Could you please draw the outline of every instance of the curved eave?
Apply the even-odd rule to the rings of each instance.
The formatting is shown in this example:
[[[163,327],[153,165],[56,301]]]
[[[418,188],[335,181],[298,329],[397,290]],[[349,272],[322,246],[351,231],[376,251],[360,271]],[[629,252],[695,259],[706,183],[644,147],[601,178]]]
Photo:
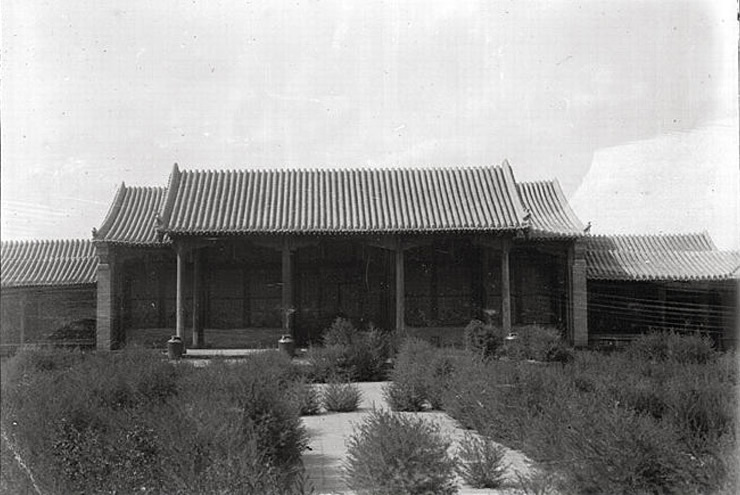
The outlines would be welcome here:
[[[533,228],[529,233],[529,238],[532,240],[574,240],[583,238],[588,236],[582,232],[578,233],[570,232],[556,232],[544,230],[536,229]]]
[[[0,289],[30,289],[53,288],[58,288],[62,289],[67,288],[82,288],[87,287],[92,288],[97,286],[97,281],[81,281],[77,282],[66,282],[64,283],[48,282],[20,283],[1,284]]]
[[[740,253],[716,251],[665,251],[641,252],[596,250],[587,252],[588,273],[587,278],[591,280],[652,281],[712,281],[735,280],[740,279]]]
[[[103,244],[113,245],[118,246],[125,246],[147,248],[162,248],[171,246],[172,240],[168,238],[160,242],[143,242],[131,241],[112,239],[95,239],[92,241],[94,245]]]
[[[525,226],[513,227],[492,228],[482,227],[458,227],[427,229],[336,229],[327,230],[274,229],[227,231],[189,230],[185,229],[179,230],[168,230],[162,232],[172,237],[185,236],[223,236],[270,235],[287,235],[291,234],[328,236],[333,235],[399,234],[432,234],[436,233],[495,232],[508,232],[527,231]]]
[[[738,276],[733,274],[721,275],[692,276],[688,275],[666,276],[658,276],[639,274],[633,275],[611,274],[601,274],[597,275],[588,275],[587,280],[610,281],[644,281],[667,282],[721,281],[736,281],[740,280]]]

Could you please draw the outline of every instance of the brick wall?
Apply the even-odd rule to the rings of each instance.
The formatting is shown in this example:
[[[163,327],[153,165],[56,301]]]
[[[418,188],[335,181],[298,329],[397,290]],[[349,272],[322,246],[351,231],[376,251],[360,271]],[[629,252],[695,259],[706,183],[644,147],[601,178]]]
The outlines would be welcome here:
[[[21,332],[25,343],[34,343],[46,341],[53,332],[70,323],[81,320],[96,318],[96,291],[95,286],[40,288],[22,288],[4,289],[0,297],[0,343],[4,345],[21,343]]]

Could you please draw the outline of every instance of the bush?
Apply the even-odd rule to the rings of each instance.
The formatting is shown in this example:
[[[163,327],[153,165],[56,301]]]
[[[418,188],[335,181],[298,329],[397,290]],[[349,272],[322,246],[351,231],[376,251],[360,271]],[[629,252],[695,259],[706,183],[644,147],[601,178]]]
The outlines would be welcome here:
[[[31,378],[35,378],[39,373],[54,372],[58,372],[69,369],[81,361],[85,358],[85,354],[77,350],[67,350],[47,348],[41,348],[33,349],[24,349],[19,352],[9,360],[3,374],[3,384],[8,383],[14,383]]]
[[[489,361],[474,358],[456,363],[443,403],[446,411],[463,425],[524,452],[558,472],[557,481],[563,493],[713,493],[730,485],[737,472],[725,446],[735,445],[737,426],[737,369],[731,354],[700,364],[683,364],[675,361],[645,362],[624,354],[606,355],[579,351],[574,362],[563,366],[514,361]]]
[[[350,320],[338,316],[332,323],[329,328],[325,330],[322,338],[324,346],[333,346],[337,345],[344,346],[352,346],[359,338],[359,332]]]
[[[308,375],[313,381],[324,382],[335,376],[342,376],[355,381],[377,381],[385,379],[386,371],[386,362],[391,351],[390,336],[371,326],[368,331],[361,332],[355,329],[348,320],[338,318],[326,332],[324,336],[324,347],[313,347],[309,349],[305,357],[310,365]]]
[[[338,412],[350,412],[358,409],[362,395],[360,390],[356,385],[349,383],[345,383],[338,381],[330,381],[325,387],[322,393],[323,403],[327,411]]]
[[[502,485],[508,465],[504,462],[505,454],[505,449],[494,441],[486,437],[482,437],[467,433],[461,443],[457,454],[459,461],[457,472],[472,488],[496,488]]]
[[[628,356],[636,360],[659,361],[665,361],[669,360],[686,364],[691,363],[704,364],[715,359],[718,355],[713,346],[711,339],[695,334],[680,334],[674,331],[654,331],[640,336],[629,344],[626,351]]]
[[[466,327],[464,331],[464,341],[465,349],[471,352],[480,354],[486,357],[494,356],[499,348],[503,345],[504,337],[502,329],[494,326],[490,324],[486,324],[479,320],[473,319]]]
[[[350,358],[350,362],[353,363],[354,381],[381,381],[386,379],[386,363],[391,355],[391,351],[393,335],[376,328],[371,325],[366,332],[360,332],[360,337],[351,349]]]
[[[302,379],[295,382],[290,389],[290,396],[297,406],[302,416],[307,415],[318,415],[321,411],[321,396],[314,386]]]
[[[532,360],[548,362],[569,362],[573,360],[573,351],[564,341],[559,330],[555,328],[536,325],[528,325],[515,328],[516,338],[505,343],[497,355],[517,360]]]
[[[444,351],[436,348],[426,341],[415,338],[409,338],[402,345],[391,373],[391,382],[384,387],[384,395],[392,410],[400,411],[421,411],[426,407],[441,408],[444,391],[453,368],[453,361]]]
[[[416,412],[424,410],[427,402],[425,391],[416,380],[407,380],[403,381],[395,381],[383,386],[383,394],[384,398],[392,410],[397,411]]]
[[[318,383],[327,381],[334,376],[340,376],[349,377],[352,373],[351,364],[348,357],[348,347],[340,345],[332,345],[324,347],[310,347],[306,353],[305,358],[309,364],[306,374],[309,380]]]
[[[115,354],[76,355],[72,361],[65,361],[70,355],[62,353],[59,359],[47,356],[16,356],[8,366],[20,379],[3,383],[2,429],[36,477],[42,491],[60,493],[160,493],[167,490],[179,493],[293,493],[301,476],[300,454],[307,444],[307,435],[289,393],[293,372],[289,364],[278,353],[262,354],[234,365],[215,360],[207,367],[200,369],[170,363],[155,352],[130,349]],[[3,478],[3,487],[14,483]]]
[[[455,462],[448,454],[449,442],[441,436],[439,426],[423,419],[380,410],[376,410],[366,417],[354,430],[347,443],[348,451],[344,467],[346,480],[349,488],[358,493],[387,494],[454,494],[459,489],[455,483]]]

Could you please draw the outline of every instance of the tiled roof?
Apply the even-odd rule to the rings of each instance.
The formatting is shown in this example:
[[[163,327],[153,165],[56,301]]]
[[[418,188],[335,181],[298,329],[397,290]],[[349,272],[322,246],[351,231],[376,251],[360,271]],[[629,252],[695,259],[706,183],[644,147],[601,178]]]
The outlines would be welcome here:
[[[88,240],[50,240],[48,241],[15,241],[3,242],[0,255],[0,284],[3,288],[16,287],[47,286],[67,286],[93,284],[96,282],[96,273],[98,262],[92,242]]]
[[[594,280],[667,280],[678,281],[701,280],[727,280],[740,278],[740,252],[717,251],[708,233],[700,234],[684,234],[621,236],[596,236],[589,238],[587,248],[588,278]]]
[[[567,237],[578,237],[583,235],[584,227],[569,205],[557,181],[540,181],[516,184],[522,201],[525,207],[530,213],[531,236],[536,238]]]
[[[629,235],[605,235],[593,236],[588,239],[588,250],[651,251],[712,251],[717,249],[707,231],[701,233],[657,234]]]
[[[162,231],[170,233],[209,234],[273,233],[289,232],[314,233],[476,231],[522,229],[527,227],[524,208],[517,192],[514,176],[508,162],[499,167],[444,169],[410,169],[296,170],[181,171],[175,165],[162,211]]]
[[[156,219],[166,192],[165,187],[128,187],[123,183],[116,194],[106,217],[100,229],[94,232],[94,240],[124,244],[146,245],[161,244],[157,239],[156,226]]]

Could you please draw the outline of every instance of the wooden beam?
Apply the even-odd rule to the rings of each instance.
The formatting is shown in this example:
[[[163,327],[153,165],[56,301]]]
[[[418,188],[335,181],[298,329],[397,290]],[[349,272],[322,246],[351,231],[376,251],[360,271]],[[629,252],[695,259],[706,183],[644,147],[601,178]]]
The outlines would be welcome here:
[[[193,252],[193,281],[192,285],[193,291],[193,298],[192,341],[192,345],[196,348],[201,348],[204,344],[204,340],[202,320],[202,290],[201,267],[201,251],[197,250]]]
[[[395,250],[395,299],[396,329],[401,332],[405,330],[405,293],[404,252],[402,248],[402,242],[399,237],[397,240],[397,247]]]
[[[178,248],[176,249],[177,257],[176,284],[176,335],[184,340],[185,318],[184,291],[185,265],[185,251]]]
[[[511,310],[510,268],[509,264],[510,252],[510,242],[507,238],[502,244],[501,249],[501,266],[502,288],[502,323],[504,332],[508,334],[512,331]]]

